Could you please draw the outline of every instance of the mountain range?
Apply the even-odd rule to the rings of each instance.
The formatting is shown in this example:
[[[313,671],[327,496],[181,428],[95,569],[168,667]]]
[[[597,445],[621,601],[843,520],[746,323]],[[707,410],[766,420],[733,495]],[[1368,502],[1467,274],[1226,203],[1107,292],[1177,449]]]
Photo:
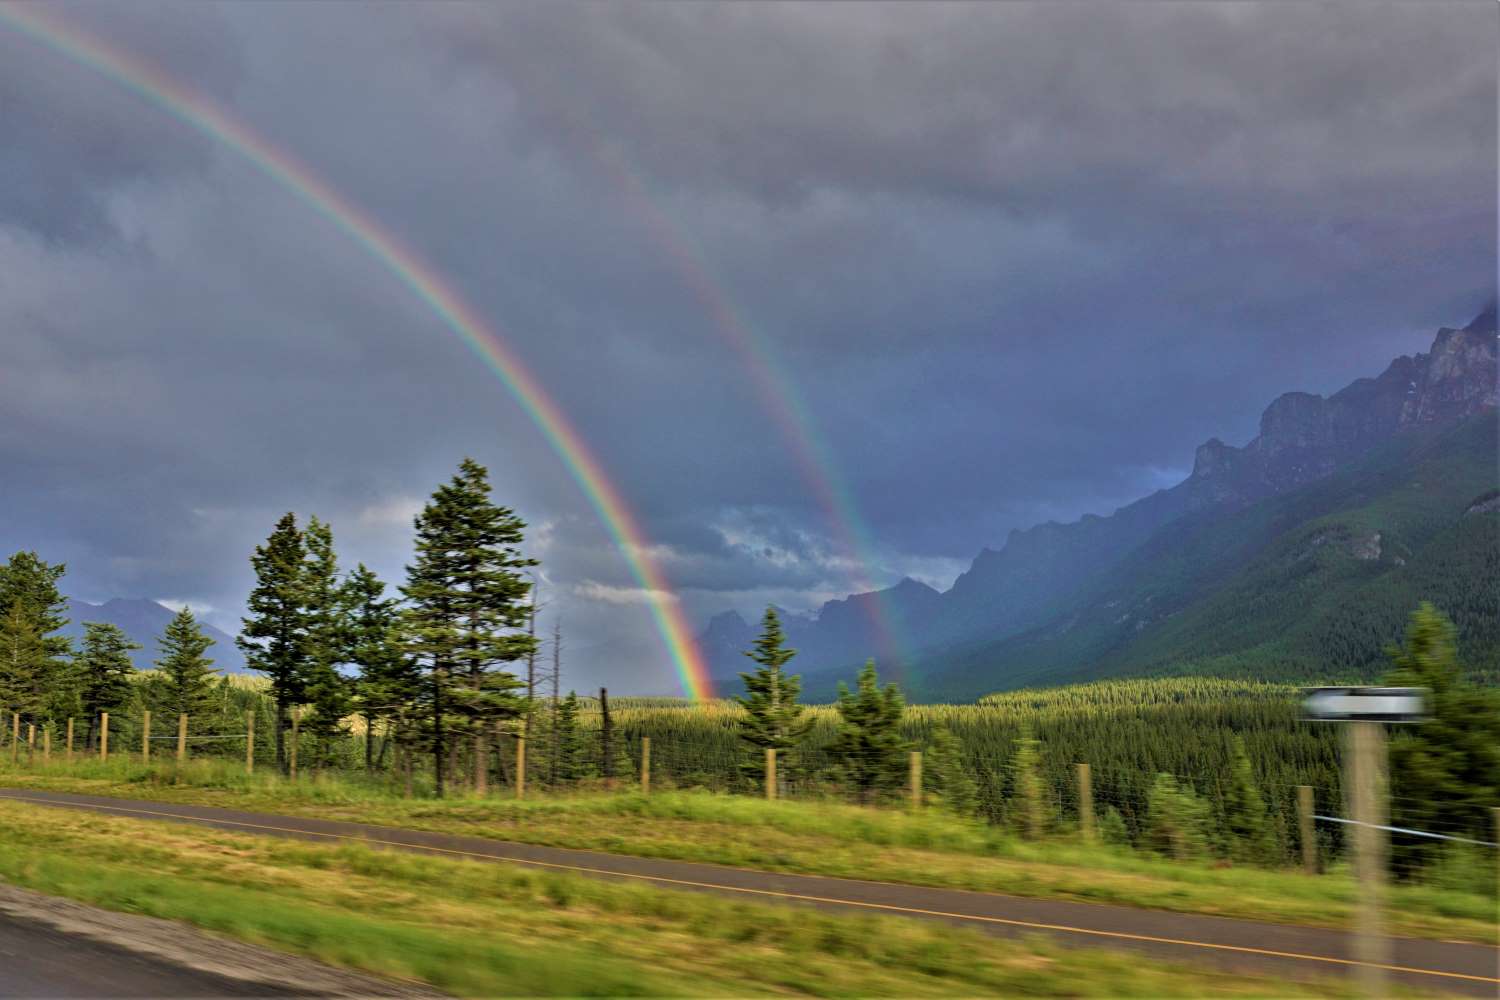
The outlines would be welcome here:
[[[915,697],[968,699],[994,690],[1126,674],[1205,673],[1295,679],[1359,679],[1379,674],[1386,644],[1398,638],[1406,613],[1420,600],[1434,600],[1459,626],[1461,648],[1474,670],[1500,675],[1500,523],[1495,305],[1461,329],[1441,328],[1427,353],[1396,358],[1378,377],[1360,379],[1328,397],[1302,392],[1283,393],[1264,410],[1257,437],[1238,448],[1213,437],[1198,448],[1186,480],[1105,515],[1013,531],[1000,549],[985,548],[944,593],[907,578],[891,588],[828,602],[814,614],[783,616],[808,698],[822,699],[871,655]],[[711,619],[700,638],[720,689],[734,690],[758,626],[731,610]],[[893,652],[888,635],[904,640]]]
[[[131,658],[138,670],[153,669],[155,660],[161,657],[158,640],[176,612],[158,603],[147,599],[130,599],[116,598],[97,605],[69,598],[66,612],[69,622],[61,631],[72,639],[75,651],[81,647],[85,622],[107,623],[117,625],[137,644],[144,648],[131,652]],[[244,673],[246,669],[244,657],[231,636],[200,620],[199,626],[214,642],[206,654],[214,661],[214,669],[224,673]]]

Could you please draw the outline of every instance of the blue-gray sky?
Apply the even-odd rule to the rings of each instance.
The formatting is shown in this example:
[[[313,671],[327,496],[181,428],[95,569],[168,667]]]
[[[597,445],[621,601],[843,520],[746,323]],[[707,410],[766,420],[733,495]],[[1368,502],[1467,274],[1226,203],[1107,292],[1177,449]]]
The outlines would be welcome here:
[[[1263,406],[1283,390],[1329,391],[1428,345],[1437,325],[1462,325],[1493,291],[1496,271],[1496,5],[1488,4],[1097,3],[960,5],[624,4],[65,4],[58,13],[167,70],[303,160],[435,264],[497,326],[570,414],[637,512],[691,619],[772,602],[807,609],[867,578],[890,584],[908,573],[940,587],[1012,528],[1108,510],[1183,476],[1203,439],[1248,440]],[[240,159],[99,77],[0,27],[0,503],[0,543],[68,562],[68,590],[89,601],[118,595],[190,602],[232,629],[250,582],[247,553],[287,508],[331,520],[343,555],[399,579],[416,506],[466,453],[491,466],[499,497],[531,521],[550,616],[564,620],[569,684],[670,693],[675,679],[624,564],[560,463],[497,380],[405,290],[346,238]],[[705,278],[780,360],[871,530],[870,564],[855,568],[695,281]],[[692,255],[689,271],[653,235],[664,225]]]

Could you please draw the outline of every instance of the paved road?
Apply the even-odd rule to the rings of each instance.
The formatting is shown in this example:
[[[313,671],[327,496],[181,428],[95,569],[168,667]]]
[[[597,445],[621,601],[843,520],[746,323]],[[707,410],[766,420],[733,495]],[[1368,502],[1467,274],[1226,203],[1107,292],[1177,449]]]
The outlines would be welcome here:
[[[64,932],[40,922],[32,922],[0,912],[0,998],[56,998],[120,997],[124,998],[293,996],[266,984],[254,984],[176,965],[166,960]]]
[[[1181,961],[1207,961],[1233,970],[1291,978],[1348,974],[1354,965],[1350,938],[1344,932],[1123,907],[814,876],[773,873],[711,865],[554,848],[369,825],[204,807],[26,790],[0,789],[0,797],[137,818],[187,822],[233,831],[319,841],[355,841],[382,848],[491,862],[503,861],[612,879],[640,880],[663,886],[841,910],[901,915],[952,922],[1001,935],[1045,934],[1067,943],[1129,948]],[[1500,995],[1500,949],[1477,944],[1396,938],[1391,943],[1391,977],[1422,988],[1490,997]]]

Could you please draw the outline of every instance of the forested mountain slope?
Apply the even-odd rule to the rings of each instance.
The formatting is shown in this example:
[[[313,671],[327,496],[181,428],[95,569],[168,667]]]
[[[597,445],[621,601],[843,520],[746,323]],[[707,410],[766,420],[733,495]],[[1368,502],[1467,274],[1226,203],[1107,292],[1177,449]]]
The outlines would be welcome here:
[[[1497,504],[1479,499],[1500,484],[1495,439],[1496,390],[1496,312],[1490,307],[1463,329],[1441,329],[1429,352],[1395,359],[1379,377],[1359,379],[1330,397],[1288,392],[1266,407],[1257,437],[1238,449],[1213,438],[1198,448],[1189,478],[1106,516],[1012,532],[1002,550],[985,549],[946,593],[910,584],[829,604],[817,615],[791,618],[787,630],[812,696],[823,697],[866,656],[880,656],[888,673],[925,697],[961,697],[1041,681],[1086,679],[1115,673],[1200,672],[1290,678],[1368,675],[1418,599],[1432,599],[1456,620],[1469,660],[1489,672],[1500,662],[1495,605],[1483,596],[1496,575]],[[716,618],[703,636],[716,674],[732,685],[754,631],[737,613]],[[894,659],[851,611],[877,603],[901,619],[919,645]]]
[[[1398,639],[1406,617],[1420,600],[1431,600],[1457,623],[1465,662],[1488,677],[1500,672],[1500,510],[1486,495],[1495,489],[1497,437],[1493,414],[1479,414],[1455,426],[1434,426],[1405,434],[1324,480],[1223,517],[1189,515],[1165,528],[1077,596],[1072,607],[1043,626],[1020,635],[939,651],[924,659],[916,685],[925,697],[968,698],[989,690],[1128,674],[1211,674],[1273,680],[1374,679],[1385,669],[1384,647]]]

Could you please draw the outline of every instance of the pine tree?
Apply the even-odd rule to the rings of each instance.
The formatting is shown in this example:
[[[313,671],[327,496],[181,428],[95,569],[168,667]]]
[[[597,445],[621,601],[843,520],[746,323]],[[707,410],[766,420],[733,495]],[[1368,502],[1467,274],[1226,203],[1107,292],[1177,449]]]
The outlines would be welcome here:
[[[1188,860],[1201,857],[1207,852],[1209,844],[1209,811],[1207,805],[1186,784],[1180,785],[1175,777],[1166,773],[1159,773],[1148,794],[1148,825],[1147,836],[1150,846],[1180,860]]]
[[[53,662],[43,637],[38,631],[35,616],[28,614],[22,602],[14,600],[0,623],[0,705],[19,714],[24,722],[36,722],[43,717],[48,691],[48,677],[53,672],[49,665]],[[3,721],[9,727],[10,720],[7,716]]]
[[[559,784],[571,784],[585,776],[587,770],[586,759],[587,754],[586,741],[579,724],[579,703],[575,692],[570,691],[567,697],[559,702],[555,715],[554,736],[556,751],[555,775]]]
[[[1277,852],[1272,826],[1265,803],[1255,783],[1251,762],[1241,736],[1237,735],[1233,738],[1229,782],[1224,799],[1225,822],[1230,857],[1237,861],[1260,864],[1270,864],[1276,860]]]
[[[432,724],[432,746],[439,796],[443,795],[450,732],[472,739],[476,779],[485,775],[487,738],[496,720],[519,716],[523,707],[515,692],[523,685],[514,675],[495,667],[527,657],[536,639],[519,630],[526,624],[530,584],[518,570],[537,564],[519,554],[525,523],[511,511],[491,502],[487,470],[467,457],[451,481],[439,487],[416,520],[416,556],[403,591],[410,605],[404,612],[409,651],[425,673],[427,708]]]
[[[960,742],[946,726],[940,726],[933,731],[924,760],[924,790],[944,808],[960,816],[973,817],[977,807],[977,784],[964,765]]]
[[[412,664],[403,653],[399,628],[398,600],[384,597],[385,584],[361,562],[344,584],[344,603],[348,611],[348,659],[360,671],[355,688],[354,708],[364,716],[366,725],[365,762],[367,771],[375,771],[374,736],[379,721],[401,719],[415,697],[418,680]]]
[[[243,619],[242,635],[236,641],[245,654],[248,666],[270,677],[275,725],[275,751],[277,766],[286,768],[285,739],[289,708],[305,702],[309,651],[308,619],[305,594],[307,545],[292,512],[281,517],[265,544],[256,548],[251,560],[258,581],[247,601],[249,616]]]
[[[154,662],[160,672],[160,702],[163,708],[174,715],[187,714],[194,729],[201,729],[214,702],[214,661],[205,655],[215,641],[203,633],[190,609],[184,606],[171,620],[159,641],[162,657]]]
[[[17,552],[0,568],[0,608],[8,609],[19,601],[25,613],[31,616],[37,631],[47,642],[50,656],[65,657],[70,651],[69,640],[64,636],[53,635],[69,623],[63,613],[67,602],[58,589],[58,582],[65,572],[65,566],[47,564],[33,552]]]
[[[313,710],[301,725],[315,741],[318,751],[312,762],[315,767],[330,763],[330,747],[342,733],[344,720],[352,710],[352,686],[338,668],[350,658],[348,591],[341,586],[331,527],[313,516],[303,533],[306,555],[303,570],[302,590],[307,656],[303,664],[305,701]]]
[[[838,730],[830,749],[839,760],[842,777],[856,790],[860,802],[866,804],[883,791],[900,787],[905,778],[908,746],[900,734],[900,724],[905,706],[903,697],[894,682],[880,689],[874,659],[868,661],[857,677],[858,690],[852,694],[842,681],[838,687],[837,707],[840,717]]]
[[[1052,818],[1046,798],[1046,792],[1039,765],[1040,745],[1029,726],[1023,726],[1021,734],[1014,742],[1014,754],[1011,762],[1012,780],[1012,793],[1017,806],[1013,814],[1017,832],[1029,839],[1038,840],[1048,831]]]
[[[57,633],[68,623],[63,613],[67,603],[57,586],[66,569],[62,564],[50,565],[31,552],[16,552],[0,569],[0,641],[7,645],[8,661],[0,664],[0,695],[12,711],[19,711],[24,719],[38,724],[57,713],[54,708],[70,699],[76,680],[66,659],[71,653],[70,639]]]
[[[1489,807],[1500,801],[1500,692],[1464,682],[1464,671],[1458,657],[1456,630],[1450,621],[1430,603],[1423,603],[1411,614],[1403,646],[1389,650],[1395,668],[1385,679],[1391,685],[1427,688],[1429,721],[1419,726],[1402,727],[1391,743],[1392,825],[1490,840]],[[1438,852],[1436,842],[1397,834],[1392,836],[1392,857],[1397,871],[1406,876],[1434,860]]]
[[[87,719],[87,745],[93,747],[100,713],[115,711],[125,704],[131,692],[131,678],[135,668],[128,653],[142,647],[132,642],[122,630],[113,624],[86,622],[82,650],[75,660],[80,682],[82,707]]]
[[[762,620],[762,630],[752,649],[743,654],[759,665],[754,673],[740,673],[747,693],[734,699],[746,711],[738,724],[740,741],[753,753],[741,769],[750,779],[763,781],[765,750],[774,749],[779,755],[798,746],[808,731],[810,719],[805,718],[805,709],[797,704],[801,686],[801,676],[787,674],[783,667],[796,655],[796,651],[785,647],[785,637],[775,608],[768,605]]]

